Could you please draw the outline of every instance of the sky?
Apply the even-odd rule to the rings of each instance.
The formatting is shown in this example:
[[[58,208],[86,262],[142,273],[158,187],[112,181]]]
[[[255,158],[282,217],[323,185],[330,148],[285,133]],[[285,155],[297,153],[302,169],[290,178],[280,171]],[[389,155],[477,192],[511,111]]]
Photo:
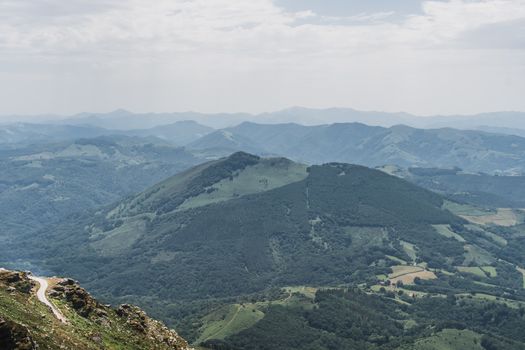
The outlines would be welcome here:
[[[403,111],[419,115],[462,114],[507,110],[525,111],[525,0],[451,0],[447,1],[393,0],[69,0],[0,0],[0,115],[56,113],[66,115],[85,111],[105,112],[120,108],[138,112],[198,111],[203,112],[266,112],[294,106],[321,108],[348,107],[364,110]]]

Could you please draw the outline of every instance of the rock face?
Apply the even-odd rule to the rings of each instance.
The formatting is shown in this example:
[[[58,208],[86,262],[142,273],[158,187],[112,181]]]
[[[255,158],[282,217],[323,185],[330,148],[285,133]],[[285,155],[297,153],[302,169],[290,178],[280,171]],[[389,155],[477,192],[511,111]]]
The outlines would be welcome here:
[[[31,337],[28,329],[23,326],[11,321],[9,321],[1,317],[0,318],[0,350],[26,350],[39,349]]]
[[[34,282],[27,277],[27,273],[23,272],[16,271],[0,270],[0,282],[8,287],[10,291],[18,291],[27,294],[29,294],[34,286]]]
[[[167,328],[164,324],[148,317],[146,313],[136,306],[125,304],[119,307],[116,311],[117,316],[121,318],[132,330],[157,343],[161,344],[170,349],[183,350],[190,349],[189,344],[174,331]],[[64,300],[81,316],[104,326],[108,326],[112,323],[109,314],[111,311],[108,307],[101,304],[95,299],[84,289],[79,286],[77,282],[71,279],[63,279],[56,284],[49,293],[51,297]],[[95,334],[93,338],[98,338]]]
[[[102,305],[96,300],[84,289],[79,286],[77,282],[71,279],[63,279],[54,286],[49,293],[51,297],[64,300],[81,316],[86,318],[99,317],[107,316],[107,313],[103,309]]]
[[[37,287],[29,278],[27,273],[10,271],[0,269],[0,350],[45,350],[66,349],[85,350],[114,348],[136,350],[190,350],[189,344],[174,331],[169,329],[162,323],[149,318],[140,308],[129,305],[123,305],[116,309],[100,303],[75,281],[70,279],[48,278],[47,296],[55,300],[49,300],[69,319],[79,318],[74,313],[84,318],[81,328],[75,323],[64,324],[58,320],[48,307],[36,298]]]
[[[156,340],[157,342],[162,343],[173,349],[190,349],[187,342],[178,335],[175,331],[168,329],[165,325],[158,321],[152,319],[147,316],[146,313],[139,308],[128,304],[123,304],[117,310],[117,315],[125,319],[127,324],[132,328],[148,337]]]

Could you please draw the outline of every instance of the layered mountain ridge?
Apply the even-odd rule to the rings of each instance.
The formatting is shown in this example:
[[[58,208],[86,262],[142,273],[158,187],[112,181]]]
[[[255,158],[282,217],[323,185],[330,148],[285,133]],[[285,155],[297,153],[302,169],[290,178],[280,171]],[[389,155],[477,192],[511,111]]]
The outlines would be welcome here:
[[[521,174],[524,169],[523,156],[525,152],[525,139],[518,136],[494,134],[484,132],[450,129],[417,129],[403,125],[398,125],[387,128],[356,123],[344,123],[314,126],[305,126],[297,124],[259,124],[246,122],[234,127],[220,130],[205,136],[189,144],[187,148],[203,150],[245,151],[265,155],[280,155],[294,160],[311,164],[319,164],[331,162],[341,162],[359,164],[372,167],[388,164],[394,164],[404,167],[452,167],[459,166],[464,170],[490,173]]]

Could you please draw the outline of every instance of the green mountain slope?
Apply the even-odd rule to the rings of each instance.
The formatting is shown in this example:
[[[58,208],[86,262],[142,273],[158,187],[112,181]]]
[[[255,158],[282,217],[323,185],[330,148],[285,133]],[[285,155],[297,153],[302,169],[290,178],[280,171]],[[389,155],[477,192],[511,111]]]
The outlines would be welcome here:
[[[168,141],[174,145],[182,146],[198,139],[214,130],[214,129],[200,124],[194,121],[186,120],[167,123],[164,125],[146,128],[128,130],[132,124],[124,120],[119,124],[116,125],[124,128],[105,128],[98,126],[93,126],[86,124],[68,125],[46,124],[19,123],[0,125],[0,149],[10,149],[29,145],[54,143],[64,141],[71,141],[83,138],[94,138],[104,136],[112,136],[116,135],[125,136],[156,137]]]
[[[146,129],[126,130],[120,130],[116,133],[131,136],[137,136],[146,137],[150,136],[157,137],[163,140],[169,141],[171,144],[182,146],[194,141],[214,131],[214,129],[200,124],[194,121],[188,120],[180,121],[173,123],[154,127]]]
[[[523,155],[525,151],[525,139],[517,136],[485,133],[480,131],[470,131],[450,129],[417,129],[401,125],[386,128],[355,123],[345,123],[315,126],[304,126],[296,124],[285,124],[267,125],[251,123],[243,123],[238,126],[214,132],[192,143],[188,147],[198,149],[228,148],[232,151],[246,151],[261,154],[276,154],[300,161],[315,164],[330,162],[342,162],[360,164],[373,167],[388,164],[394,164],[404,167],[418,166],[425,167],[453,167],[457,166],[469,171],[483,171],[489,173],[522,173],[524,169]],[[244,140],[241,142],[234,142],[230,140]]]
[[[415,298],[407,295],[394,293],[380,294],[366,293],[357,288],[343,289],[319,290],[312,298],[297,292],[283,300],[275,300],[270,303],[259,302],[254,304],[244,303],[243,310],[255,308],[256,312],[264,314],[260,320],[223,337],[220,333],[212,334],[212,338],[201,342],[206,349],[244,350],[281,349],[309,349],[326,350],[330,349],[391,350],[457,350],[525,349],[524,339],[519,330],[525,323],[520,311],[509,307],[504,304],[452,296],[438,296]]]
[[[117,296],[154,294],[160,298],[181,299],[203,296],[226,296],[263,290],[270,285],[347,283],[359,280],[362,274],[374,274],[385,270],[385,265],[370,267],[371,263],[383,259],[385,254],[405,259],[407,254],[399,242],[405,240],[417,245],[421,256],[433,267],[441,267],[457,260],[458,265],[462,261],[463,247],[456,240],[437,245],[441,238],[431,226],[461,223],[460,219],[441,209],[442,200],[439,196],[376,170],[344,164],[331,164],[307,168],[283,159],[263,159],[239,152],[226,159],[205,164],[176,176],[85,221],[77,221],[51,229],[44,245],[45,250],[61,256],[51,259],[49,267],[53,269],[67,269],[96,290],[113,286],[106,293]],[[377,236],[377,244],[359,240],[363,230]],[[166,288],[151,288],[161,278]],[[95,268],[87,272],[83,267],[87,262]],[[73,251],[64,255],[64,246]],[[171,288],[178,285],[185,285],[185,289]]]
[[[72,140],[80,138],[98,137],[107,134],[108,130],[93,126],[81,125],[76,126],[68,125],[35,124],[25,123],[14,123],[16,124],[0,125],[0,148],[11,148],[17,145],[44,143],[55,142],[67,140]]]
[[[46,225],[59,220],[72,213],[105,205],[142,190],[163,179],[200,162],[200,160],[183,149],[171,146],[160,140],[117,136],[107,136],[93,139],[85,139],[48,145],[35,145],[19,149],[0,151],[0,220],[3,224],[0,234],[0,240],[24,233],[37,231]]]
[[[525,207],[525,176],[493,176],[481,173],[473,174],[460,173],[459,169],[452,170],[440,169],[422,169],[416,168],[410,169],[405,178],[421,186],[446,195],[455,200],[485,207],[494,208],[508,207],[521,208]]]
[[[76,349],[80,350],[97,349],[125,349],[190,350],[187,342],[161,323],[150,318],[138,308],[130,305],[122,305],[117,309],[102,305],[72,280],[54,278],[49,280],[51,287],[47,294],[51,301],[66,318],[66,324],[60,321],[52,314],[51,309],[36,299],[36,291],[40,286],[31,280],[26,273],[0,270],[0,350],[32,350]]]

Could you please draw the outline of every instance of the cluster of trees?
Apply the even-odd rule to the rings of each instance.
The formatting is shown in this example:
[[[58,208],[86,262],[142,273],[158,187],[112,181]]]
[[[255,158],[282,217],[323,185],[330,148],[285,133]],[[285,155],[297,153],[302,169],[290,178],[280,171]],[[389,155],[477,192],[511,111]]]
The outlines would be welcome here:
[[[356,289],[348,290],[330,290],[317,292],[314,307],[303,309],[291,306],[272,306],[267,309],[265,317],[253,327],[220,341],[216,340],[207,341],[204,345],[211,349],[235,350],[240,349],[260,350],[265,349],[306,349],[310,350],[353,349],[413,349],[413,345],[420,339],[430,337],[445,329],[472,330],[483,335],[480,344],[485,350],[500,349],[524,349],[524,336],[521,331],[525,325],[524,310],[511,308],[501,303],[486,302],[474,300],[459,300],[452,296],[446,298],[436,297],[427,297],[419,299],[407,298],[404,305],[392,300],[366,294]],[[411,321],[415,326],[405,327],[407,321]]]

